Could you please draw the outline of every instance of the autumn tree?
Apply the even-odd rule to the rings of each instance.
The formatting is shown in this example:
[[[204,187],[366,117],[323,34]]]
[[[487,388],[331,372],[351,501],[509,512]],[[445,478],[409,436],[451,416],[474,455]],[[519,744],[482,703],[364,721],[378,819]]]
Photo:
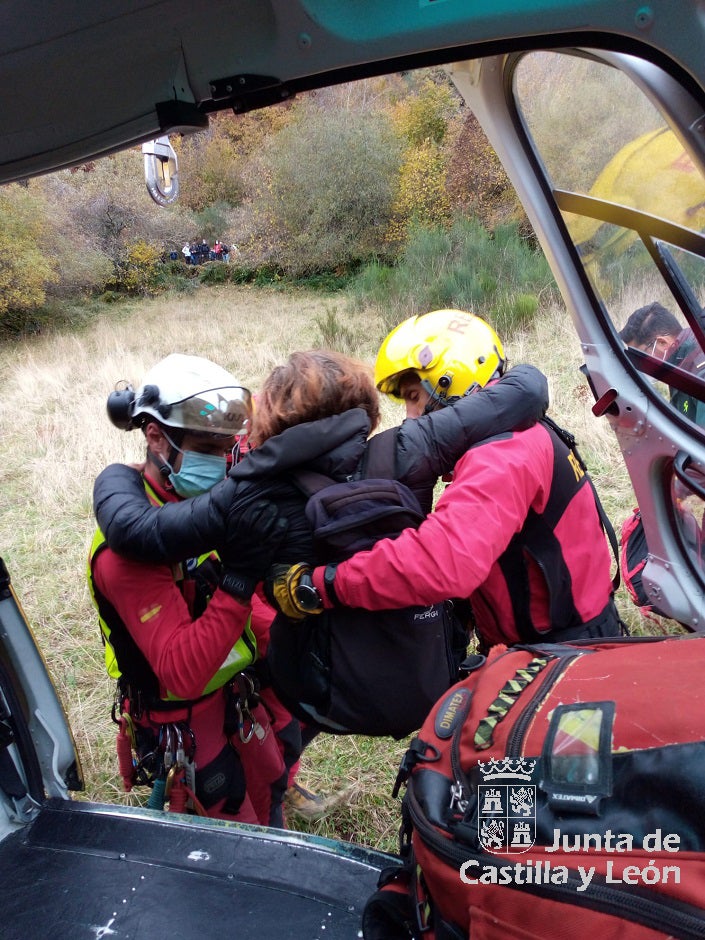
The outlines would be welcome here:
[[[45,303],[47,286],[57,279],[55,260],[44,250],[42,242],[45,234],[46,207],[40,195],[13,183],[0,189],[0,327],[3,332],[15,332],[26,328],[33,321],[36,311]]]
[[[391,221],[387,236],[392,244],[401,245],[406,239],[411,227],[421,225],[449,225],[451,219],[449,198],[446,185],[447,162],[448,158],[445,142],[450,119],[461,105],[445,77],[429,77],[424,79],[418,90],[400,100],[392,111],[393,124],[404,146],[404,156],[401,164]]]
[[[63,237],[60,242],[55,236],[58,251],[72,247],[75,253],[66,270],[66,278],[73,272],[80,282],[99,290],[109,285],[120,288],[134,247],[139,257],[144,257],[143,243],[151,247],[151,252],[157,260],[165,252],[172,249],[180,250],[184,240],[193,237],[194,224],[192,214],[180,204],[165,208],[156,205],[148,195],[144,181],[142,156],[139,149],[132,149],[86,166],[60,172],[39,183],[57,208],[55,218],[60,220]],[[81,266],[90,267],[93,278]]]
[[[528,235],[532,230],[512,185],[499,159],[473,113],[466,110],[459,132],[454,137],[447,167],[447,191],[452,209],[465,215],[476,217],[486,229],[493,230],[498,226],[510,222],[516,222],[523,234]]]
[[[410,147],[417,146],[427,141],[437,145],[443,144],[447,133],[449,121],[459,108],[460,102],[449,81],[443,74],[425,76],[418,88],[400,99],[392,109],[392,119],[397,131]]]
[[[181,202],[196,213],[217,202],[221,202],[231,206],[236,206],[243,200],[244,188],[242,177],[242,160],[234,144],[228,137],[211,131],[207,131],[186,139],[183,143],[179,157],[179,171],[181,183]]]
[[[257,194],[263,201],[265,231],[270,259],[290,273],[298,275],[326,269],[344,268],[374,256],[384,250],[384,235],[388,224],[399,163],[399,146],[385,117],[378,113],[312,110],[301,114],[297,121],[287,126],[270,141],[255,174]]]
[[[201,213],[213,206],[218,206],[220,222],[211,236],[216,237],[228,226],[227,209],[239,206],[245,195],[245,170],[249,160],[260,152],[267,140],[284,128],[291,120],[292,106],[286,103],[280,106],[239,115],[229,112],[210,115],[209,128],[174,142],[178,154],[182,203],[196,213]],[[209,238],[209,232],[202,232]]]

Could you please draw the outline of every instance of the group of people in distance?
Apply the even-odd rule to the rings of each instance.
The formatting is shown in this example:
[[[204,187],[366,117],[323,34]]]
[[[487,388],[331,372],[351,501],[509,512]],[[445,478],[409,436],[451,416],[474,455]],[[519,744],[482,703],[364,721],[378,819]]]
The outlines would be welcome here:
[[[195,265],[215,260],[229,261],[232,247],[217,239],[211,247],[206,239],[202,239],[200,243],[198,241],[191,243],[186,242],[181,250],[185,263],[191,265]]]
[[[255,403],[236,377],[211,361],[175,353],[153,366],[139,387],[111,393],[107,414],[118,428],[143,431],[146,461],[138,468],[113,463],[99,475],[93,492],[98,528],[90,553],[89,578],[105,644],[107,670],[116,680],[115,716],[119,749],[132,755],[120,765],[126,787],[149,782],[156,806],[161,795],[204,815],[282,827],[284,794],[293,783],[307,729],[284,706],[267,666],[278,634],[301,619],[347,606],[367,611],[455,600],[470,642],[473,632],[481,649],[520,642],[551,642],[618,635],[624,630],[614,605],[610,555],[593,487],[559,428],[545,418],[548,401],[546,377],[528,364],[509,368],[501,340],[485,321],[461,310],[439,310],[405,320],[383,340],[373,373],[365,364],[329,350],[297,352],[265,378]],[[365,478],[368,441],[380,422],[379,392],[405,402],[407,418],[394,432],[394,476],[415,492],[427,516],[420,525],[335,565],[317,553],[295,472],[302,467],[341,481]],[[447,474],[453,477],[432,509],[434,484]]]

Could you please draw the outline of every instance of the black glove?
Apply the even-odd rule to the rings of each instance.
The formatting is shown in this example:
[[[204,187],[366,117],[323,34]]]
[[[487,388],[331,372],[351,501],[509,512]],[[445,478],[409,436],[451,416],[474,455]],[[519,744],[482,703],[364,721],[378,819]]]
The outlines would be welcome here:
[[[280,515],[275,504],[265,500],[257,500],[230,517],[226,548],[221,549],[220,556],[225,570],[220,582],[220,587],[240,600],[249,601],[258,582],[262,581],[287,533],[288,520]]]

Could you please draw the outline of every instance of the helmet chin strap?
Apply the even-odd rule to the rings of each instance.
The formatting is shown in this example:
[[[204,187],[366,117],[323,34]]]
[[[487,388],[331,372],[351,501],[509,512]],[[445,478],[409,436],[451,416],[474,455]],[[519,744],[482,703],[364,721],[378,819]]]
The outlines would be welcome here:
[[[445,407],[453,402],[454,398],[448,399],[447,394],[447,390],[452,383],[452,376],[446,374],[440,377],[435,386],[431,387],[429,380],[421,380],[421,385],[428,394],[429,398],[424,408],[423,415],[431,413],[439,407]]]
[[[153,453],[151,449],[147,449],[147,461],[156,467],[160,475],[164,478],[165,482],[168,482],[168,476],[174,470],[170,463],[162,455]]]
[[[473,382],[462,395],[447,396],[447,390],[453,382],[452,375],[446,374],[440,377],[434,388],[426,379],[421,381],[422,386],[429,395],[429,399],[423,411],[424,415],[433,412],[436,408],[451,405],[463,398],[473,394],[483,387],[477,382]],[[499,366],[487,382],[500,378],[503,373],[506,360],[499,359]]]
[[[448,401],[433,393],[432,392],[423,410],[423,415],[429,414],[435,411],[439,408],[446,407],[449,403]]]
[[[168,459],[157,453],[154,453],[149,447],[147,450],[147,460],[153,464],[158,470],[167,486],[171,487],[168,477],[173,471],[173,465],[178,455],[184,453],[171,438],[162,427],[162,434],[169,444],[170,448]]]

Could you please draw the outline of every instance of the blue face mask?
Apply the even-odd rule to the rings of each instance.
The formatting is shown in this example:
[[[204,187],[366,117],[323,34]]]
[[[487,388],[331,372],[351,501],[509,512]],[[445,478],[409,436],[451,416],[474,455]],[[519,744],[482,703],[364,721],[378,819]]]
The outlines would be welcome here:
[[[185,498],[196,496],[209,491],[212,487],[225,478],[227,467],[227,461],[225,456],[209,455],[187,450],[182,452],[182,461],[180,471],[169,473],[169,478],[177,494]]]

